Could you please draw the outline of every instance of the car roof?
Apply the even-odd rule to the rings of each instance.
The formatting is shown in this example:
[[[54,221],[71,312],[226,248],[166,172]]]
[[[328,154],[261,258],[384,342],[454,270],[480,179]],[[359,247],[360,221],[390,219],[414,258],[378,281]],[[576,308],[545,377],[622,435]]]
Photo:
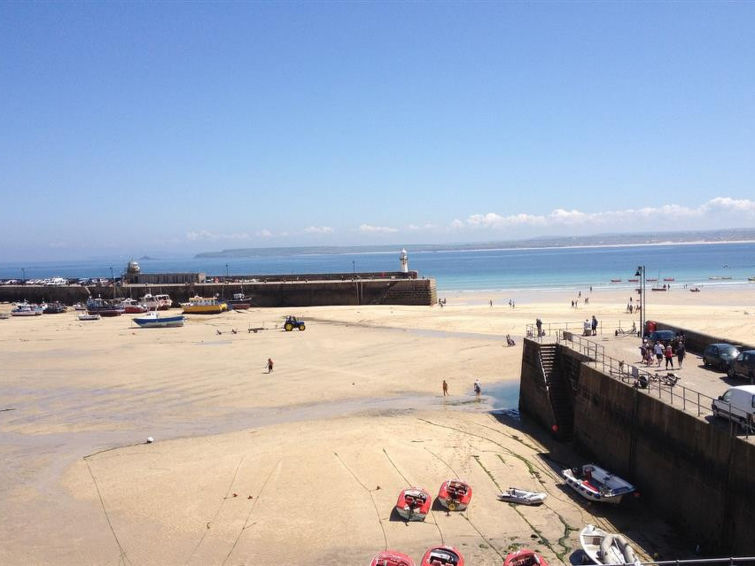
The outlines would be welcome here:
[[[727,343],[713,343],[715,344],[711,344],[708,346],[727,347],[732,347],[736,348],[737,346],[733,344]]]
[[[751,394],[755,395],[755,385],[743,385],[739,386],[736,386],[731,388],[731,390],[741,390]]]

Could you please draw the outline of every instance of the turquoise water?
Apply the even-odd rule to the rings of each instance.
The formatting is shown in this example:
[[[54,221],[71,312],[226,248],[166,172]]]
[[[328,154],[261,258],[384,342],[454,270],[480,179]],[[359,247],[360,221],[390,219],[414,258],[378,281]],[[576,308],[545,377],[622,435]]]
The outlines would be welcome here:
[[[638,265],[645,265],[648,278],[674,278],[673,285],[718,285],[747,284],[747,278],[755,275],[755,243],[731,243],[610,247],[497,250],[429,251],[413,252],[409,246],[409,267],[423,276],[436,278],[438,291],[488,291],[522,289],[584,288],[590,286],[635,287],[627,279],[633,278]],[[169,258],[139,261],[144,273],[176,272],[203,272],[209,275],[240,275],[324,273],[362,271],[366,272],[399,271],[399,249],[394,253],[368,253],[289,255],[243,258]],[[66,277],[110,277],[110,266],[116,275],[123,271],[129,258],[105,260],[30,263],[23,265],[0,262],[0,278],[41,278],[57,276]],[[610,279],[622,279],[621,283],[611,283]]]

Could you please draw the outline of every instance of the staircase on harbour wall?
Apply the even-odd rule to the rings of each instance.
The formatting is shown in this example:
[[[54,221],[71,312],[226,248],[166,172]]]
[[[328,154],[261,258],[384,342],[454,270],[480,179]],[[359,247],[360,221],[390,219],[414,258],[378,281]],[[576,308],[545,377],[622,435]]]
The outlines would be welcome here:
[[[557,344],[541,344],[539,351],[543,376],[548,389],[548,394],[558,429],[554,431],[559,439],[567,441],[573,439],[574,427],[574,414],[571,391],[570,376],[564,374],[572,374],[571,367],[563,368],[556,364]]]

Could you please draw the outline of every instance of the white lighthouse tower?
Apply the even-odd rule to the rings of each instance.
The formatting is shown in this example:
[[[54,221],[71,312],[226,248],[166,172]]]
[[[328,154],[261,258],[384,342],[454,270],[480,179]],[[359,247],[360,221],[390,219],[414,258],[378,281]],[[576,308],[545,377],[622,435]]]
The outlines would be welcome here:
[[[408,273],[408,255],[406,250],[402,249],[400,253],[401,272],[406,273]]]

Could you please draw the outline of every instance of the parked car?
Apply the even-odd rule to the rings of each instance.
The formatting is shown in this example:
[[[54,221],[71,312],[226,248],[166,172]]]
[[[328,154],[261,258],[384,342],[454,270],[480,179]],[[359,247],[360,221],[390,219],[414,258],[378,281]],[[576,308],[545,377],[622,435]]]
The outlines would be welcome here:
[[[712,402],[712,411],[714,416],[726,418],[736,423],[743,429],[755,427],[755,385],[745,385],[731,388]]]
[[[749,383],[754,384],[755,382],[755,350],[744,350],[733,360],[732,360],[728,369],[728,376],[731,378],[743,379],[749,381]]]
[[[703,366],[710,367],[723,371],[727,371],[732,360],[734,360],[740,353],[739,349],[734,345],[726,343],[716,343],[707,345],[703,353]]]
[[[661,342],[665,348],[670,343],[675,350],[678,342],[678,337],[675,331],[671,330],[658,330],[651,332],[647,335],[647,339],[650,346],[654,346],[656,342]]]

